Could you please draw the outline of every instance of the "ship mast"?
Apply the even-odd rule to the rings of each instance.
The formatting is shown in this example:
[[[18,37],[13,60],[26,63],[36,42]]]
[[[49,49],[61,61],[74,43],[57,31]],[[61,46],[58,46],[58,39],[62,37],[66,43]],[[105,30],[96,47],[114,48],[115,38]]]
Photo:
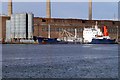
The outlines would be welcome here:
[[[50,33],[50,24],[48,24],[48,38],[51,38]]]
[[[77,29],[75,27],[75,40],[77,37]]]
[[[96,21],[95,29],[97,30],[98,28],[98,22]]]

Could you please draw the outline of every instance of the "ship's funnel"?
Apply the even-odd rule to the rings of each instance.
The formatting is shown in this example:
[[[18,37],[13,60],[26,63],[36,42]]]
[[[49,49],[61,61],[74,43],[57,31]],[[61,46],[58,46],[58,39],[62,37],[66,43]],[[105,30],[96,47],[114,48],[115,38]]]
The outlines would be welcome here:
[[[89,0],[89,20],[92,20],[92,0]]]
[[[9,0],[8,3],[8,16],[11,16],[12,14],[12,0]]]
[[[107,26],[104,26],[103,30],[104,32],[104,36],[108,36],[108,31]]]
[[[51,18],[51,4],[50,0],[47,0],[46,7],[46,16],[47,18]]]

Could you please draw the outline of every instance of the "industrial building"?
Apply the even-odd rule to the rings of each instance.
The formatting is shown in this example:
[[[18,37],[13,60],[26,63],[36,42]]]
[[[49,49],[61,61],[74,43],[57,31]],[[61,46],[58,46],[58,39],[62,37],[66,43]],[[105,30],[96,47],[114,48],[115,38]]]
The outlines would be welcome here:
[[[26,13],[18,14],[13,14],[12,9],[12,0],[9,0],[8,9],[8,16],[1,16],[0,19],[0,24],[3,24],[1,25],[0,26],[0,31],[1,29],[0,37],[1,41],[10,40],[11,38],[14,39],[30,39],[34,36],[38,37],[39,36],[46,37],[50,36],[51,38],[57,38],[69,36],[66,34],[63,35],[63,32],[66,31],[70,33],[71,34],[75,35],[75,30],[76,28],[77,36],[81,38],[83,37],[83,29],[86,27],[94,27],[96,22],[96,21],[98,22],[98,26],[102,31],[102,27],[105,25],[109,27],[108,28],[109,35],[112,39],[116,39],[120,41],[120,35],[117,35],[120,33],[120,29],[119,25],[120,21],[107,20],[92,20],[92,0],[89,0],[89,12],[88,16],[89,20],[77,19],[73,19],[55,18],[51,18],[51,5],[50,0],[47,0],[46,11],[46,18],[38,17],[33,17],[33,14]],[[48,33],[49,25],[50,27],[50,35]],[[2,32],[2,36],[1,34]],[[22,17],[23,16],[25,17]],[[24,32],[21,32],[22,31]]]
[[[15,14],[11,15],[10,20],[6,20],[6,42],[11,42],[12,39],[12,41],[17,40],[31,40],[33,37],[33,16],[34,18],[33,14],[29,13],[23,13],[19,14]]]
[[[9,16],[3,15],[1,16],[0,17],[0,42],[4,42],[6,37],[6,20],[9,20],[11,18]]]

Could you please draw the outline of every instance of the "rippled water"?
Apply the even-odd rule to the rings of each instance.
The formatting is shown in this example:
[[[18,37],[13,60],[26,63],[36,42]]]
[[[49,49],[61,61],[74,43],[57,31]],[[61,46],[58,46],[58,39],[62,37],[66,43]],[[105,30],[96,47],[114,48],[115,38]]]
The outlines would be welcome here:
[[[118,76],[118,45],[88,45],[90,44],[82,45],[34,45],[16,44],[18,45],[13,44],[9,45],[5,44],[7,45],[3,45],[3,53],[2,60],[3,65],[2,66],[3,78],[46,78],[117,78]]]

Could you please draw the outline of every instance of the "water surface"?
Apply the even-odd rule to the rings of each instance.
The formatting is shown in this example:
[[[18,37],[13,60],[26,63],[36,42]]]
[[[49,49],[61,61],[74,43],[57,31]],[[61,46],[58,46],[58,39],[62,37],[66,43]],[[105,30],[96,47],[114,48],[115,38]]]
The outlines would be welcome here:
[[[46,78],[117,78],[118,76],[118,45],[88,45],[90,44],[82,45],[33,45],[17,44],[4,44],[3,46],[2,67],[3,74],[3,78]]]

